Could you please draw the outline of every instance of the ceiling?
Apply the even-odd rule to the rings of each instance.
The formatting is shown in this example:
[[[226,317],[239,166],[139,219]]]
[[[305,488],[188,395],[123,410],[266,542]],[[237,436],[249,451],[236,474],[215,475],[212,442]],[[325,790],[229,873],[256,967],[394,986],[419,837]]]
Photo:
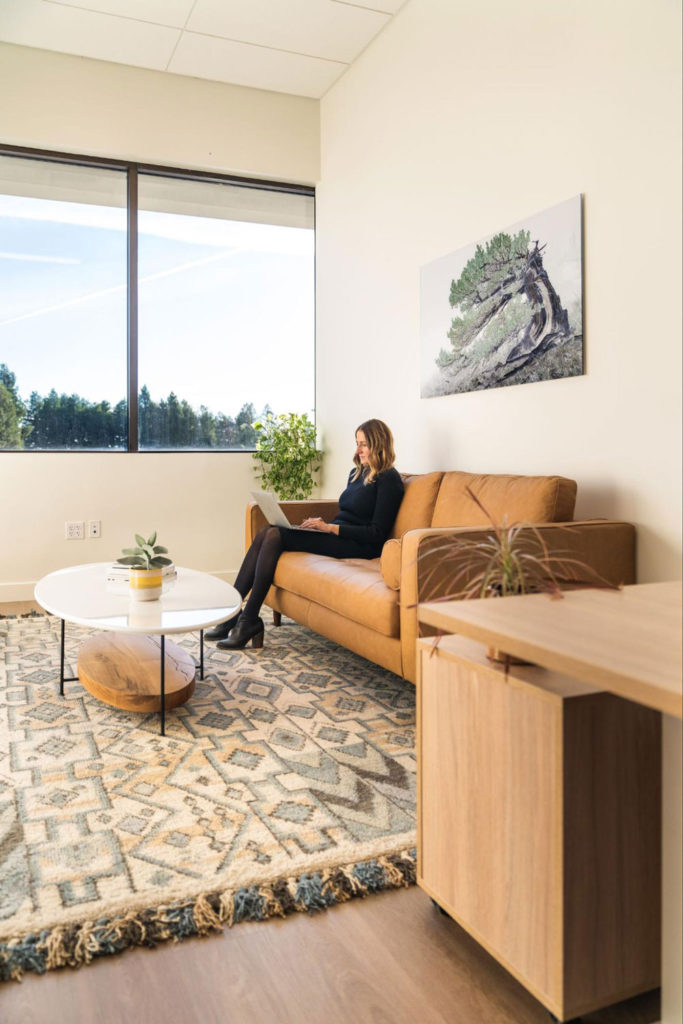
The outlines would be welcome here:
[[[177,74],[315,98],[321,97],[401,8],[407,0],[250,0],[0,0],[0,41]]]

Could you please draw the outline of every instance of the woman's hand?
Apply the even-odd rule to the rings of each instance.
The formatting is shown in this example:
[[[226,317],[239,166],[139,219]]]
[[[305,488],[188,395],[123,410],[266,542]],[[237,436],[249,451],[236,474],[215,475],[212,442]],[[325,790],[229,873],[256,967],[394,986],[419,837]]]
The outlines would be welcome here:
[[[321,517],[313,517],[303,521],[301,525],[303,529],[309,529],[334,534],[339,534],[339,528],[337,524],[326,523]]]

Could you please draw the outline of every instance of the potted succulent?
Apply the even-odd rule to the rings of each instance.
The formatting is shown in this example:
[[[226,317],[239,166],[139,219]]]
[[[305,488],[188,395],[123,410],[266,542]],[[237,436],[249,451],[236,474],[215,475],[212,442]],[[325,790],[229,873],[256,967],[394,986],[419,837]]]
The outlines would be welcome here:
[[[254,427],[258,433],[253,459],[258,463],[255,471],[260,475],[263,489],[275,491],[282,501],[310,498],[314,484],[314,475],[320,468],[323,452],[317,448],[315,424],[305,414],[287,413],[276,416],[269,412],[263,421],[255,421]]]
[[[164,567],[172,564],[171,559],[167,557],[167,548],[156,544],[157,532],[156,531],[146,540],[139,534],[135,534],[136,547],[123,549],[123,554],[117,560],[118,564],[129,566],[129,583],[131,598],[140,601],[149,601],[158,599],[162,590],[162,579]]]

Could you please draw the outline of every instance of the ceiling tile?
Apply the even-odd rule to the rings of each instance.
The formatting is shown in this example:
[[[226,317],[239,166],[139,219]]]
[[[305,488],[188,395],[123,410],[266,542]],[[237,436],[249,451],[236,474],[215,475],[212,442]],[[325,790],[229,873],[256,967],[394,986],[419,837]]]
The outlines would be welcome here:
[[[319,98],[346,69],[347,64],[288,53],[272,49],[205,36],[185,31],[182,36],[167,70],[175,73],[309,97]]]
[[[12,43],[153,69],[165,69],[179,35],[177,29],[76,9],[67,5],[36,0],[3,0],[0,4],[0,40]]]
[[[183,28],[195,0],[48,0],[50,2],[91,11],[124,17],[155,24]]]
[[[390,19],[388,14],[332,0],[219,0],[198,0],[186,25],[188,30],[241,42],[248,42],[290,52],[345,62],[351,62]]]

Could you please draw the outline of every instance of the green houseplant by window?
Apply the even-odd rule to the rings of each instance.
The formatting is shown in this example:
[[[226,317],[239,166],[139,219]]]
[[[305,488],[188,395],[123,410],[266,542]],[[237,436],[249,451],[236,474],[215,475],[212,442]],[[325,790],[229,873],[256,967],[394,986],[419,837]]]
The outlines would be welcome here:
[[[257,464],[256,471],[259,475],[264,489],[274,491],[282,501],[310,498],[314,484],[314,476],[320,469],[323,453],[317,446],[315,426],[306,414],[286,413],[275,416],[269,413],[264,419],[253,423],[257,433],[256,450],[252,455]]]

